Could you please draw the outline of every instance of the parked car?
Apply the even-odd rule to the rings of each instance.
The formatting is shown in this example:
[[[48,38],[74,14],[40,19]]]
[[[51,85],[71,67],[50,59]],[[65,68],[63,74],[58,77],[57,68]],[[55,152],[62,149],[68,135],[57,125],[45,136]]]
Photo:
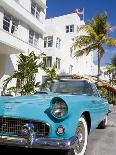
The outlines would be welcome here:
[[[9,96],[1,96],[0,99],[0,145],[9,145],[33,148],[54,149],[58,149],[62,151],[66,155],[84,155],[87,145],[87,139],[89,134],[97,127],[101,128],[105,128],[107,124],[107,117],[109,109],[108,108],[108,104],[107,100],[101,98],[99,92],[94,84],[86,80],[61,79],[61,80],[55,81],[48,83],[42,87],[40,91],[30,96],[19,96],[15,97]]]

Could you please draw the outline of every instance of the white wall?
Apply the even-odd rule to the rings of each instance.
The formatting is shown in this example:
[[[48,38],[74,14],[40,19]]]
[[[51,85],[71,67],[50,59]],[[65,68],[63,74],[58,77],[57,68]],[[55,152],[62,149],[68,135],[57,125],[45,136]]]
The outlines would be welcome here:
[[[17,64],[16,66],[17,62],[17,56],[15,55],[10,55],[0,54],[0,90],[2,90],[3,84],[5,79],[9,77],[9,76],[13,74],[14,70],[18,69],[17,68]],[[13,80],[9,85],[9,87],[16,85],[15,84]]]
[[[2,76],[3,76],[5,71],[3,70],[5,70],[6,60],[6,56],[1,54],[0,57],[0,78],[2,78]]]
[[[80,20],[79,16],[76,14],[74,13],[66,15],[57,17],[56,17],[49,19],[47,19],[45,23],[46,28],[46,32],[45,36],[52,36],[53,34],[53,40],[54,42],[53,47],[49,47],[44,49],[48,57],[49,56],[53,56],[54,62],[56,58],[56,57],[61,58],[61,68],[59,72],[58,73],[62,72],[69,73],[69,66],[71,65],[73,66],[73,70],[72,73],[75,74],[83,74],[81,75],[87,74],[87,75],[91,74],[91,67],[93,63],[92,56],[91,56],[92,54],[87,55],[89,56],[84,56],[77,58],[74,57],[74,52],[72,58],[70,55],[70,47],[72,46],[73,40],[71,40],[77,36],[78,35],[80,35],[86,32],[82,31],[78,33],[77,29],[82,25],[84,24],[84,22]],[[66,33],[65,30],[66,25],[72,25],[74,24],[75,31],[72,33],[73,32]],[[58,50],[55,46],[56,39],[58,36],[61,40],[61,48],[59,49]]]
[[[31,10],[31,0],[19,0],[19,2],[24,8],[30,12]]]
[[[17,54],[19,54],[19,52],[24,52],[26,55],[28,52],[35,51],[36,55],[39,55],[42,51],[43,53],[43,37],[40,37],[39,41],[38,42],[38,47],[34,47],[34,46],[28,44],[29,40],[29,30],[30,28],[34,31],[42,36],[45,32],[44,26],[45,16],[46,11],[40,13],[40,20],[36,19],[37,18],[32,15],[31,14],[31,0],[17,0],[17,2],[14,0],[0,0],[0,90],[2,89],[3,81],[8,77],[13,74],[14,70],[18,69],[17,68]],[[14,34],[9,33],[4,30],[3,31],[3,26],[4,10],[10,15],[11,15],[17,19],[18,21],[19,19],[19,24],[18,28],[17,35],[14,36]],[[46,10],[46,0],[37,0],[37,3],[44,8],[42,9],[45,10]],[[37,81],[41,81],[42,79],[42,73],[40,72],[37,77]],[[11,86],[14,86],[16,82],[14,81],[9,84],[9,88]]]
[[[18,5],[20,4],[13,0],[0,0],[0,6],[2,6],[8,13],[12,15],[16,18],[26,23],[35,31],[37,31],[41,33],[42,34],[44,34],[45,33],[44,24],[37,19],[37,18],[30,13],[32,12],[25,9],[23,9],[25,8],[21,6],[23,5]],[[25,4],[26,6],[26,3]],[[28,8],[28,5],[27,6]]]
[[[5,71],[6,59],[5,55],[0,55],[0,91],[1,93],[2,89],[4,79]]]
[[[29,41],[29,29],[28,25],[21,21],[20,22],[18,28],[18,37],[24,41],[27,42]]]
[[[0,8],[0,27],[2,30],[3,26],[3,22],[4,14],[4,10],[1,6]]]
[[[19,2],[24,8],[30,12],[31,12],[31,0],[19,0]],[[41,11],[40,14],[40,18],[39,19],[41,23],[42,21],[42,24],[45,20],[45,13]],[[42,7],[41,4],[39,4],[38,0],[37,1],[38,5],[41,7]],[[45,9],[44,7],[43,10]]]

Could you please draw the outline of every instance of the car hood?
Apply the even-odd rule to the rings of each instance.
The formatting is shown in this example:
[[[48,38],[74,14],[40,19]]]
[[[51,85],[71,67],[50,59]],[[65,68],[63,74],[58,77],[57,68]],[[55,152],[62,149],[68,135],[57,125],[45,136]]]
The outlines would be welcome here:
[[[42,93],[44,94],[39,94],[28,96],[21,96],[15,97],[1,96],[0,99],[0,116],[13,117],[21,118],[34,119],[38,119],[38,118],[42,120],[46,117],[47,120],[46,110],[49,109],[51,100],[55,97],[59,97],[66,101],[68,103],[72,103],[72,99],[73,97],[73,102],[76,102],[78,100],[82,101],[83,100],[87,97],[82,95],[74,95],[50,93]]]
[[[38,115],[42,117],[44,112],[50,107],[50,103],[52,99],[55,95],[56,94],[38,94],[36,95],[26,96],[10,97],[1,96],[0,99],[0,116],[14,117],[31,118],[33,117],[34,119],[38,118]]]

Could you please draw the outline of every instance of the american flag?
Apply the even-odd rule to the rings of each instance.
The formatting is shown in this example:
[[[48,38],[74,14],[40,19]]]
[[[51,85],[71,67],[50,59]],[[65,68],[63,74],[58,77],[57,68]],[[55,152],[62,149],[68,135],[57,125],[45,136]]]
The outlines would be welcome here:
[[[84,13],[84,8],[78,8],[74,10],[74,14],[75,13],[83,15]]]

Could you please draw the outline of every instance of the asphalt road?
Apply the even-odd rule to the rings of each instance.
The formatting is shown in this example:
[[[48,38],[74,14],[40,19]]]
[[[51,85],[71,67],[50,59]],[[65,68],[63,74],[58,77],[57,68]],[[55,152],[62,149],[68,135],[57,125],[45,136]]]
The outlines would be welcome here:
[[[109,114],[108,121],[108,125],[106,129],[96,129],[88,138],[88,143],[87,150],[85,155],[116,155],[116,105],[115,107],[111,107],[112,112],[113,113]],[[42,155],[42,154],[49,155],[47,154],[54,155],[61,155],[60,150],[59,152],[46,150],[34,149],[30,149],[16,148],[12,148],[0,146],[0,153],[2,152],[4,155],[6,152],[6,150],[9,154],[13,153],[12,154],[14,153],[15,155],[19,153],[22,154],[29,154],[29,153],[33,155],[35,154]]]
[[[96,129],[88,138],[88,144],[87,148],[86,155],[116,155],[116,105],[115,107],[111,107],[109,108],[113,111],[109,114],[108,119],[108,125],[106,129]]]

